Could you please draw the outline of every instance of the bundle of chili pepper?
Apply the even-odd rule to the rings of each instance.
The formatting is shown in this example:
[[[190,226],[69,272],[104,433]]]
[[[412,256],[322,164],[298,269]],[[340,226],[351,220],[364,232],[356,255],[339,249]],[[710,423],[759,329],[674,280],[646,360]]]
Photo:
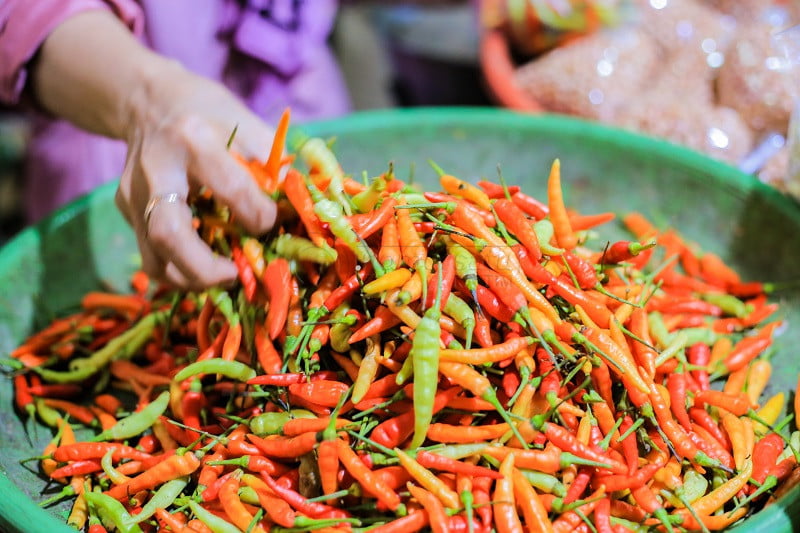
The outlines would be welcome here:
[[[35,417],[58,432],[39,457],[43,477],[65,485],[55,499],[70,499],[72,527],[127,531],[526,531],[721,530],[759,510],[789,483],[796,483],[797,443],[790,445],[783,395],[762,399],[770,373],[769,356],[780,320],[762,285],[743,281],[713,253],[700,251],[673,230],[659,230],[637,212],[622,219],[632,241],[608,242],[599,237],[612,214],[582,215],[568,209],[557,160],[550,170],[547,199],[542,202],[505,183],[468,183],[437,167],[441,191],[420,191],[398,179],[391,166],[377,177],[358,181],[346,175],[324,140],[303,138],[280,160],[289,116],[285,115],[267,162],[241,161],[281,208],[277,229],[263,238],[243,234],[227,210],[206,193],[192,200],[198,231],[219,253],[232,256],[241,278],[234,287],[187,293],[157,286],[136,272],[129,296],[99,292],[87,295],[79,312],[57,319],[14,350],[16,401],[21,416]],[[70,423],[93,428],[97,436],[84,442],[76,441]]]

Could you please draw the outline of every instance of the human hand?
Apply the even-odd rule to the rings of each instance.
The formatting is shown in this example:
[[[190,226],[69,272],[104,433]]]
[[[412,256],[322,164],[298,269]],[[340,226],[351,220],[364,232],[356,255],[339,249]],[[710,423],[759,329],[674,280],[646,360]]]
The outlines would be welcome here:
[[[231,282],[238,274],[231,260],[213,253],[192,226],[192,213],[185,199],[204,186],[210,189],[217,200],[229,207],[233,216],[249,233],[260,234],[271,228],[276,218],[276,206],[257,186],[245,168],[238,163],[225,147],[232,132],[237,128],[230,150],[249,158],[263,158],[269,152],[274,132],[222,85],[188,72],[171,62],[156,69],[141,88],[135,91],[129,106],[131,112],[125,135],[128,145],[128,155],[116,197],[117,205],[135,232],[142,259],[143,270],[154,278],[180,288],[195,289]]]
[[[50,114],[63,118],[88,131],[127,142],[129,151],[116,198],[117,205],[136,233],[145,272],[157,279],[181,288],[194,289],[232,281],[236,275],[236,268],[228,259],[216,256],[193,229],[190,209],[185,200],[190,193],[207,186],[218,201],[228,206],[236,221],[253,234],[263,233],[273,225],[276,215],[275,206],[225,148],[234,127],[238,129],[231,149],[246,158],[264,158],[271,147],[273,131],[222,85],[189,72],[177,63],[149,50],[109,11],[88,10],[69,17],[50,32],[32,65],[32,90],[39,105]]]

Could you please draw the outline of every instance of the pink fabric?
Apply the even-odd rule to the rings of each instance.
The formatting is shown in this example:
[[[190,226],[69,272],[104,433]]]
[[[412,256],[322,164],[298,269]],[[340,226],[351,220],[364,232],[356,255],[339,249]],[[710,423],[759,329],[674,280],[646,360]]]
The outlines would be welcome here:
[[[350,110],[347,91],[334,57],[327,45],[337,6],[337,0],[205,0],[200,7],[196,0],[5,0],[0,6],[0,100],[10,104],[17,103],[26,81],[28,63],[51,30],[70,16],[89,9],[110,9],[150,47],[161,54],[178,60],[189,69],[204,76],[221,81],[267,122],[274,123],[286,106],[291,106],[294,123],[341,115]],[[107,181],[118,177],[123,169],[126,150],[124,144],[83,132],[64,122],[36,116],[34,135],[27,154],[25,203],[29,221],[36,221],[57,207]]]
[[[49,33],[60,23],[67,18],[83,11],[101,9],[112,9],[134,32],[141,33],[142,13],[136,3],[129,0],[4,0],[0,5],[0,100],[9,103],[17,102],[27,79],[27,65]]]

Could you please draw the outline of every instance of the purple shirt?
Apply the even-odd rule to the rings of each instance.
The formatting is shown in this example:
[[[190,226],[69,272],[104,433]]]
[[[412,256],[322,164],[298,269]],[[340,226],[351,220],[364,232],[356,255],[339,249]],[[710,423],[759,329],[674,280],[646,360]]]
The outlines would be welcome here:
[[[27,65],[49,33],[66,18],[86,10],[103,9],[112,11],[146,44],[155,51],[178,60],[191,71],[222,82],[268,123],[274,124],[286,106],[291,106],[293,123],[341,115],[350,110],[347,91],[336,61],[327,44],[337,8],[337,0],[205,0],[200,8],[195,0],[4,0],[0,5],[0,100],[11,105],[18,103],[28,77]],[[117,178],[123,169],[126,151],[124,143],[87,133],[64,121],[36,115],[25,164],[25,208],[31,223],[57,207],[109,180]]]

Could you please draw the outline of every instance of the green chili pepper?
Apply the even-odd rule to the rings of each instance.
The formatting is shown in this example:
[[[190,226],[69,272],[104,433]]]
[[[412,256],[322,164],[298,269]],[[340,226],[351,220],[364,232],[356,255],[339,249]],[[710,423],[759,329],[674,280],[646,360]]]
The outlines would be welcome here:
[[[387,179],[382,175],[374,178],[368,188],[352,197],[351,200],[353,205],[359,212],[364,213],[371,211],[377,204],[381,197],[381,193],[385,191],[387,187]]]
[[[188,365],[176,374],[173,379],[175,381],[182,381],[188,378],[201,374],[220,374],[224,376],[238,381],[245,382],[256,376],[255,370],[243,363],[233,360],[226,360],[215,358],[195,362]]]
[[[292,418],[316,418],[316,415],[308,411],[300,409],[295,409],[291,411],[273,412],[266,412],[252,418],[249,423],[249,427],[252,432],[258,436],[273,434],[280,434],[285,423]]]
[[[186,476],[168,481],[162,485],[150,498],[139,513],[132,517],[133,523],[139,523],[148,519],[160,508],[168,508],[182,492],[188,484],[190,478]]]
[[[544,218],[533,223],[533,229],[536,234],[542,253],[549,256],[564,254],[564,249],[552,246],[550,243],[554,235],[554,228],[552,223],[548,218]]]
[[[426,311],[416,329],[409,356],[413,360],[414,376],[413,399],[414,416],[414,433],[410,446],[412,450],[419,447],[425,440],[429,426],[433,416],[433,404],[438,382],[439,344],[441,329],[439,322],[440,316],[442,274],[440,265],[438,269],[438,289],[434,304]]]
[[[318,137],[307,137],[302,140],[297,152],[303,160],[312,168],[320,169],[324,175],[327,175],[330,179],[327,189],[328,194],[336,201],[347,216],[352,215],[352,206],[350,200],[344,192],[344,174],[338,161],[326,142],[322,139]]]
[[[702,475],[692,469],[688,469],[684,475],[684,482],[680,490],[683,497],[687,502],[691,503],[705,495],[708,488],[708,480]]]
[[[351,308],[349,303],[343,303],[336,309],[332,315],[332,319],[338,321],[330,328],[329,341],[332,349],[337,352],[346,353],[350,350],[350,346],[349,339],[353,332],[351,328],[357,321],[356,317],[352,315],[345,315]]]
[[[695,327],[693,328],[686,328],[681,330],[681,333],[685,335],[687,339],[686,345],[690,346],[694,344],[701,343],[711,346],[717,341],[720,335],[710,328],[700,327]]]
[[[252,487],[248,486],[242,486],[239,490],[239,494],[240,500],[244,503],[257,506],[260,506],[260,501],[257,493]]]
[[[478,282],[476,258],[467,249],[449,238],[445,237],[445,243],[448,253],[454,257],[456,274],[464,283],[467,288],[470,292],[474,303],[478,306],[478,298],[476,293]]]
[[[611,516],[610,521],[612,525],[618,524],[631,531],[635,533],[649,533],[650,529],[649,526],[645,526],[641,524],[637,523],[621,518],[615,516]]]
[[[314,211],[321,221],[329,224],[330,231],[339,238],[355,253],[360,262],[368,262],[370,258],[369,254],[371,251],[366,244],[358,239],[358,236],[353,227],[345,216],[344,211],[341,205],[334,201],[327,199],[314,185],[309,183],[308,187],[314,203]]]
[[[115,448],[109,448],[108,450],[101,459],[101,465],[108,479],[112,481],[112,483],[117,484],[123,483],[128,477],[120,473],[113,465],[112,461]]]
[[[424,195],[417,192],[408,192],[398,196],[398,200],[402,199],[405,204],[413,205],[418,204],[432,204]]]
[[[202,507],[199,503],[193,500],[189,500],[188,504],[193,514],[202,522],[214,533],[241,533],[241,530],[229,522],[221,518]]]
[[[331,264],[337,260],[337,251],[328,246],[322,247],[317,246],[309,239],[303,237],[295,236],[287,233],[277,237],[274,241],[274,250],[277,255],[291,260],[308,261],[326,266]]]
[[[130,438],[140,434],[152,426],[155,421],[165,412],[169,404],[170,396],[169,391],[163,391],[157,398],[142,409],[120,420],[113,426],[94,437],[93,441],[116,440],[122,440]]]
[[[721,308],[726,315],[742,318],[746,317],[750,311],[748,305],[738,298],[730,294],[719,292],[707,292],[700,295],[701,298],[706,301]]]
[[[662,349],[670,345],[671,335],[667,329],[666,325],[660,312],[652,312],[648,314],[648,325],[651,336]]]
[[[84,496],[91,507],[95,509],[105,524],[111,523],[120,533],[142,533],[141,529],[125,508],[123,504],[115,498],[99,492],[85,491]]]
[[[403,385],[412,377],[414,373],[413,358],[408,356],[403,362],[400,369],[397,373],[396,377],[396,381],[397,385]]]
[[[664,348],[656,359],[655,364],[656,368],[663,364],[680,353],[687,345],[687,336],[682,331],[674,333],[676,334],[670,336],[670,343]]]
[[[69,371],[55,371],[45,368],[33,368],[37,373],[48,382],[59,383],[80,382],[95,374],[108,365],[112,360],[132,357],[152,336],[153,328],[167,315],[165,310],[148,314],[128,330],[111,340],[102,348],[85,358],[76,359],[71,362]]]
[[[39,397],[34,398],[37,416],[47,425],[51,427],[58,427],[58,422],[61,418],[60,412],[46,405],[43,399]]]
[[[530,483],[534,487],[543,492],[551,494],[558,497],[562,497],[566,495],[566,489],[562,483],[555,476],[534,470],[524,469],[520,469],[521,472]]]
[[[477,454],[479,454],[490,445],[487,443],[468,443],[466,444],[454,444],[433,448],[430,450],[438,455],[453,459],[462,459]]]
[[[793,455],[793,450],[800,450],[800,431],[796,430],[797,431],[792,432],[790,436],[788,445],[784,449],[782,453],[780,454],[776,460],[776,464],[777,464]]]
[[[214,287],[208,290],[208,296],[214,304],[215,306],[226,319],[229,324],[233,325],[238,322],[238,315],[235,313],[232,299],[227,291],[217,287]]]
[[[476,324],[474,312],[470,306],[462,299],[456,295],[451,293],[445,303],[444,312],[462,326],[465,331],[466,348],[470,349],[473,334]]]

